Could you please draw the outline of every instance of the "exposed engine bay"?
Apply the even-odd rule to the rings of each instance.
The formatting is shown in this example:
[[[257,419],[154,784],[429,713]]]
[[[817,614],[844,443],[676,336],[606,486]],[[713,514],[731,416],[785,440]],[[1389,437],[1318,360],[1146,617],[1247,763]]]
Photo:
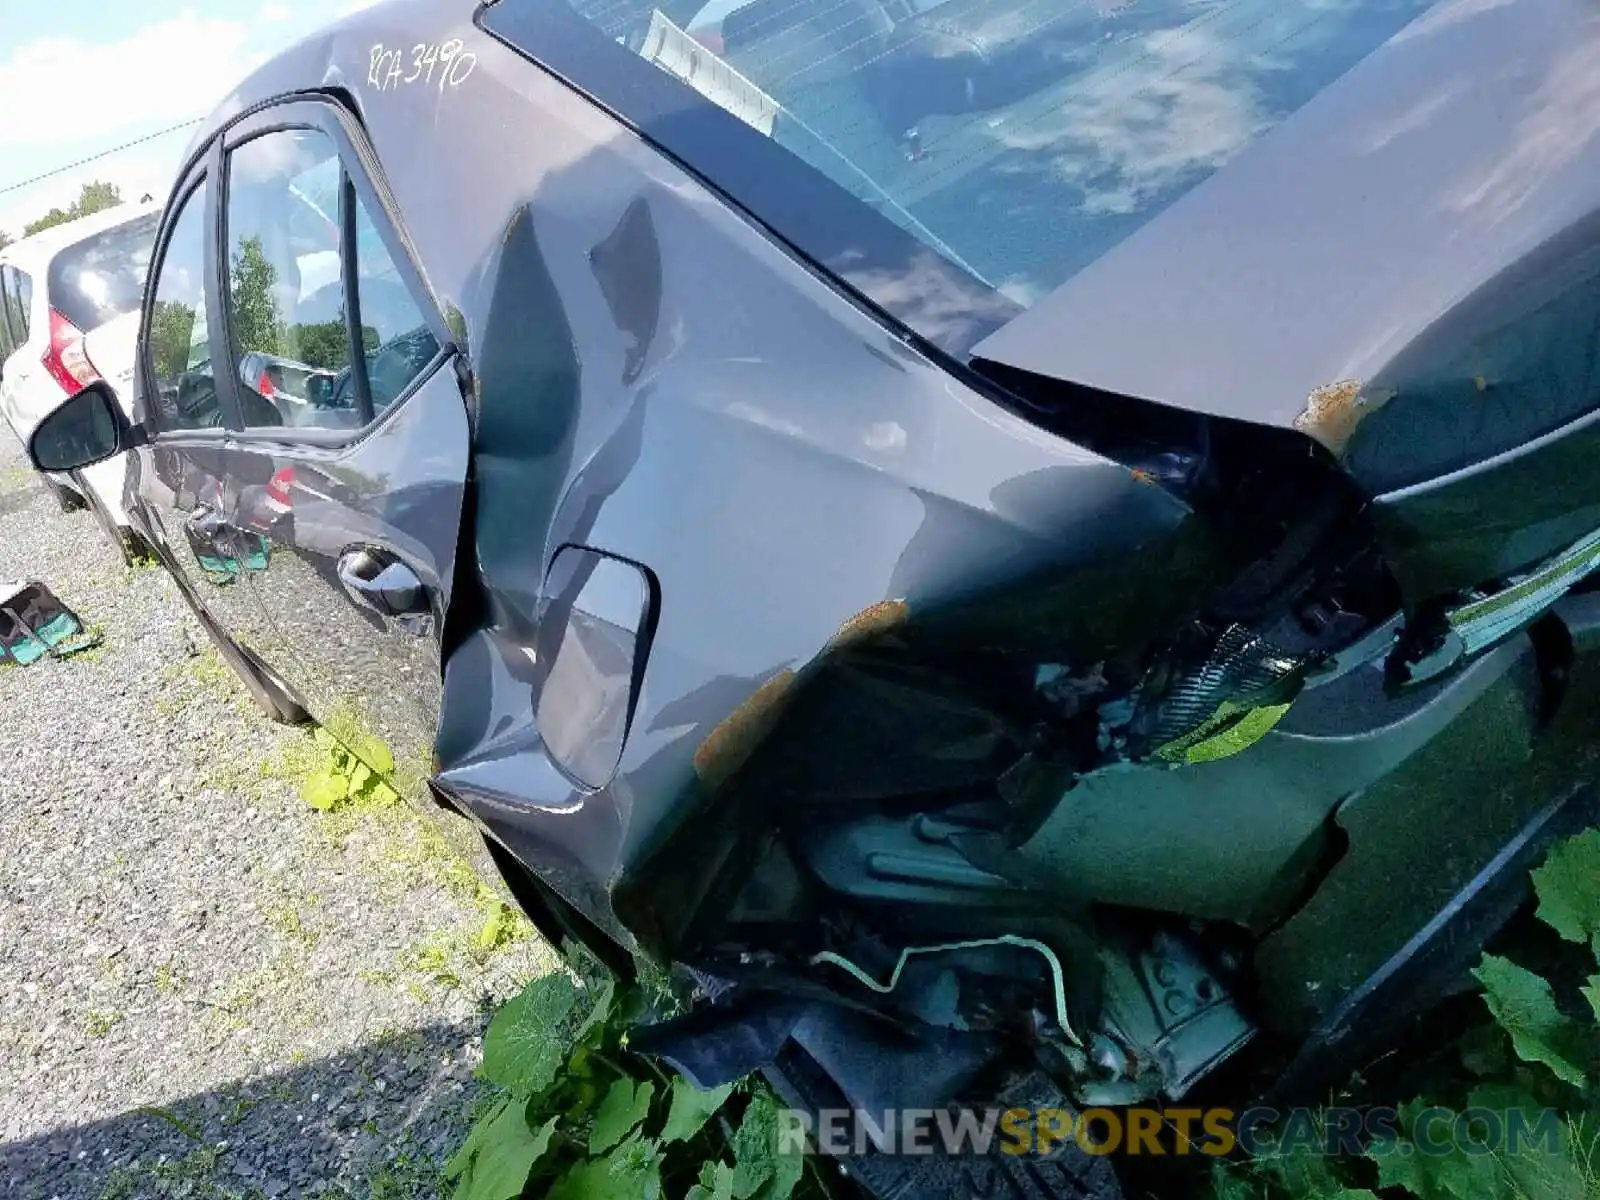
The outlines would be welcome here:
[[[1514,725],[1531,743],[1566,688],[1574,635],[1549,610],[1594,568],[1593,536],[1511,576],[1407,608],[1359,502],[1330,471],[1303,470],[1316,487],[1297,486],[1272,466],[1228,474],[1229,440],[1268,436],[1204,419],[1190,442],[1159,445],[1160,419],[1141,444],[1100,440],[1080,407],[1073,435],[1191,501],[1221,562],[1270,546],[1227,579],[1190,576],[1192,608],[1158,637],[1136,637],[1137,618],[1100,643],[1111,653],[1075,657],[1030,635],[1017,642],[943,613],[923,625],[902,606],[882,606],[836,638],[836,652],[794,696],[768,699],[785,715],[753,777],[786,816],[738,894],[709,928],[707,971],[732,949],[743,973],[753,965],[909,1025],[1025,1055],[1081,1106],[1177,1099],[1264,1032],[1292,1040],[1312,1032],[1386,956],[1381,933],[1329,975],[1297,931],[1352,850],[1342,818],[1413,772],[1465,781],[1438,757],[1454,753],[1446,726],[1471,726],[1473,709],[1516,709]],[[1513,744],[1495,767],[1514,772],[1528,751]],[[1269,486],[1286,501],[1265,510],[1256,497]],[[1141,607],[1138,584],[1127,584],[1131,612]],[[1255,463],[1283,462],[1254,446]],[[910,1099],[872,1092],[874,1104]],[[1414,819],[1438,819],[1427,803]]]

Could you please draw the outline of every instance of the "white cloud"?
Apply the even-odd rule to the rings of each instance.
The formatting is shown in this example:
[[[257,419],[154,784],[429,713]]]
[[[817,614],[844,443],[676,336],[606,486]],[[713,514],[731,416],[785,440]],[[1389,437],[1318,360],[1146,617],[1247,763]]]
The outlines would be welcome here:
[[[1057,175],[1083,188],[1086,212],[1135,213],[1184,178],[1222,166],[1268,124],[1254,80],[1232,47],[1195,30],[1184,39],[1147,37],[1143,52],[1118,73],[1114,86],[1076,89],[1066,94],[1054,110],[1001,135],[1002,145],[1048,157]]]
[[[266,22],[280,22],[288,20],[292,14],[290,9],[286,5],[278,3],[270,3],[263,6],[260,12],[261,19]]]
[[[1538,193],[1543,185],[1565,173],[1571,180],[1573,165],[1581,163],[1600,134],[1600,19],[1592,18],[1569,31],[1565,47],[1545,64],[1547,73],[1523,107],[1505,155],[1450,204],[1454,211],[1474,213],[1490,224],[1505,219]]]
[[[187,12],[144,28],[121,41],[95,44],[72,37],[47,37],[17,47],[0,62],[0,111],[9,115],[0,125],[0,147],[58,145],[65,141],[99,139],[140,126],[201,115],[210,110],[245,73],[247,28],[236,21],[201,19]],[[94,81],[91,87],[61,87],[62,79]],[[37,114],[36,119],[18,119],[18,114]]]

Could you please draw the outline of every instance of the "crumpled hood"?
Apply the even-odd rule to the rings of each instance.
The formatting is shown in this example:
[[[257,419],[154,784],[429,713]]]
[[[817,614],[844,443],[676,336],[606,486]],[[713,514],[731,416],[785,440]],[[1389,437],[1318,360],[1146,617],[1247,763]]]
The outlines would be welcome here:
[[[1305,431],[1336,452],[1371,492],[1400,487],[1521,443],[1595,405],[1600,371],[1591,342],[1600,313],[1600,9],[1588,0],[1445,0],[1407,26],[1287,120],[1109,252],[976,346],[977,358],[1172,406]]]

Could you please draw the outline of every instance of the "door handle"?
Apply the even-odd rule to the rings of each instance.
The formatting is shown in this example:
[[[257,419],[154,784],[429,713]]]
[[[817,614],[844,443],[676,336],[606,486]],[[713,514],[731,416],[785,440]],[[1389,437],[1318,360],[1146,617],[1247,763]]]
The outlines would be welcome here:
[[[427,592],[417,574],[403,563],[385,558],[369,549],[359,548],[346,551],[338,560],[337,571],[340,582],[354,602],[383,616],[396,617],[418,616],[428,612]]]

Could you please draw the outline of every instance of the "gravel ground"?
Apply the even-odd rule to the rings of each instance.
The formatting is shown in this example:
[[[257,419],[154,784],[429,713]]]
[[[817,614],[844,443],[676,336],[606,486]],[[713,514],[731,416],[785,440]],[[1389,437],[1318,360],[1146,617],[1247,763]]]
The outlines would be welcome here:
[[[9,438],[0,438],[0,579],[43,579],[105,639],[102,647],[71,659],[0,669],[0,1065],[0,1195],[25,1197],[434,1196],[438,1166],[460,1141],[475,1102],[474,1068],[487,1010],[550,961],[549,951],[529,935],[487,954],[476,945],[486,903],[463,861],[427,818],[404,806],[375,812],[318,815],[298,799],[285,760],[306,749],[308,734],[268,724],[214,653],[163,571],[124,568],[89,513],[62,514]]]

